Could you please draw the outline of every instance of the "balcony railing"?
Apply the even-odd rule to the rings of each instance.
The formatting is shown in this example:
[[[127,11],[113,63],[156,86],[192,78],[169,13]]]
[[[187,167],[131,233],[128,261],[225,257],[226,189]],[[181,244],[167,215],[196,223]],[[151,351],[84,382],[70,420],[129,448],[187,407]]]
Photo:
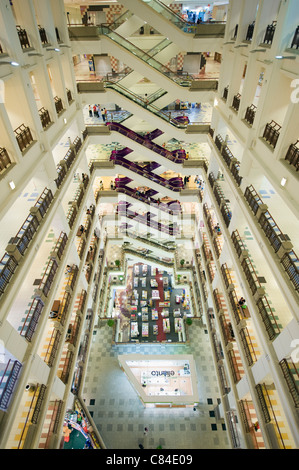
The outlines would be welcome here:
[[[226,102],[228,95],[228,89],[229,87],[228,86],[224,88],[223,94],[223,98]]]
[[[68,238],[65,232],[61,232],[54,248],[51,254],[53,257],[56,256],[59,258],[57,259],[61,259],[65,247],[67,242]]]
[[[296,140],[298,141],[294,144],[292,144],[290,145],[286,155],[285,158],[296,170],[297,172],[299,169],[299,140]]]
[[[263,41],[264,44],[272,44],[273,39],[276,27],[277,22],[275,21],[273,21],[272,24],[267,26],[265,34]]]
[[[224,203],[221,207],[221,213],[226,226],[227,228],[229,225],[232,217],[232,213],[230,209],[230,208],[227,203]]]
[[[47,211],[53,200],[53,194],[52,192],[49,188],[45,188],[43,192],[39,197],[37,201],[33,207],[37,208],[40,215],[43,218]]]
[[[7,150],[5,148],[1,148],[0,146],[0,172],[1,172],[9,167],[12,163],[8,154]]]
[[[295,45],[297,50],[299,46],[299,26],[297,26],[297,27],[294,34],[291,45],[291,47],[292,49]]]
[[[266,297],[266,296],[261,297],[263,298],[258,299],[257,304],[258,310],[265,327],[267,333],[269,338],[271,341],[276,338],[279,334],[280,333],[280,329],[277,323],[272,310]]]
[[[234,34],[232,39],[236,39],[238,31],[238,25],[237,23],[234,30]]]
[[[262,287],[259,281],[258,277],[254,268],[249,258],[246,258],[242,260],[241,265],[245,275],[247,281],[253,295]]]
[[[15,237],[10,240],[11,244],[15,245],[19,252],[23,255],[36,232],[39,226],[39,221],[35,215],[30,214],[26,219],[17,233]]]
[[[270,243],[276,254],[283,243],[282,242],[287,240],[287,239],[269,212],[269,211],[261,213],[258,221],[263,231]]]
[[[39,25],[39,27],[38,25],[40,37],[42,44],[49,44],[47,37],[47,35],[45,29]]]
[[[231,288],[233,285],[233,283],[231,277],[230,272],[225,262],[222,266],[221,264],[221,270],[225,285],[227,289]]]
[[[61,188],[60,187],[67,173],[67,171],[64,165],[58,164],[56,168],[58,177],[55,180],[55,181],[57,188]]]
[[[255,388],[256,388],[257,393],[261,407],[262,412],[265,423],[267,424],[271,423],[273,426],[275,434],[279,448],[286,448],[283,438],[283,434],[280,429],[270,397],[267,388],[265,384],[257,384]]]
[[[240,167],[240,163],[238,162],[234,162],[236,163],[232,163],[230,168],[231,170],[232,175],[236,182],[238,186],[240,186],[243,178],[239,173]]]
[[[229,362],[233,378],[235,384],[239,382],[240,381],[242,377],[240,371],[237,359],[235,353],[236,352],[232,349],[231,349],[227,351],[228,362]]]
[[[72,366],[74,358],[74,356],[73,352],[68,350],[64,359],[63,368],[60,372],[60,380],[65,384],[67,383]]]
[[[239,333],[241,340],[246,359],[249,366],[253,365],[257,360],[257,359],[251,339],[247,328],[242,328]]]
[[[66,89],[67,97],[69,105],[73,100],[71,91],[68,89]]]
[[[48,365],[50,368],[53,365],[58,348],[61,336],[61,334],[59,330],[55,328],[53,328],[52,334],[48,344],[48,347],[45,355],[44,360]]]
[[[232,309],[232,313],[233,313],[236,324],[238,325],[240,322],[244,317],[243,315],[244,311],[245,310],[240,307],[238,300],[235,290],[233,288],[228,294],[228,295]]]
[[[55,31],[58,44],[59,43],[61,42],[61,41],[58,28],[56,27],[55,26]]]
[[[14,131],[16,138],[18,144],[21,152],[22,152],[33,142],[33,138],[29,127],[24,124],[23,124],[14,130]]]
[[[0,410],[4,411],[6,412],[8,408],[16,385],[18,380],[18,378],[22,368],[22,364],[17,360],[13,361],[10,358],[5,368],[0,373]]]
[[[282,359],[279,363],[280,366],[288,387],[290,393],[292,397],[294,404],[296,408],[299,408],[299,372],[296,366],[292,360],[290,359]]]
[[[269,123],[267,123],[263,134],[263,138],[271,147],[275,148],[280,134],[281,126],[273,120]]]
[[[18,25],[16,27],[20,42],[22,48],[24,49],[32,47],[30,45],[30,44],[26,30],[20,27],[22,26]]]
[[[232,108],[236,111],[240,110],[239,109],[241,97],[242,96],[238,93],[237,95],[234,95],[232,104]]]
[[[43,293],[44,296],[47,297],[52,285],[56,272],[58,268],[58,264],[55,259],[50,259],[45,270],[44,274],[38,287],[38,290]]]
[[[54,99],[56,111],[58,115],[64,110],[63,105],[61,98],[60,98],[56,96],[55,98],[54,96]]]
[[[0,297],[1,297],[10,281],[16,269],[18,264],[14,257],[13,256],[8,254],[9,253],[5,253],[0,262]]]
[[[75,152],[71,147],[67,152],[63,160],[66,164],[67,168],[69,169],[73,162],[76,156],[76,154]]]
[[[240,448],[241,445],[237,426],[237,418],[232,410],[227,411],[227,417],[228,427],[232,441],[233,448]]]
[[[250,24],[249,25],[247,31],[245,40],[247,41],[251,41],[252,39],[254,30],[255,22],[254,22]]]
[[[244,245],[238,230],[235,230],[231,235],[232,240],[238,256],[240,258],[241,255],[246,251],[246,247]]]
[[[223,146],[224,142],[220,134],[218,134],[215,139],[215,144],[219,151],[221,152],[222,144]]]
[[[76,207],[75,206],[71,206],[69,210],[66,217],[67,219],[68,224],[71,229],[72,229],[73,226],[77,216],[78,212]]]
[[[234,157],[232,153],[228,147],[223,143],[222,147],[221,154],[225,162],[229,169],[232,160]]]
[[[254,214],[256,215],[259,208],[263,203],[261,199],[256,191],[252,185],[251,185],[246,188],[244,195],[245,198]]]
[[[32,302],[24,322],[23,325],[22,329],[20,331],[20,335],[26,338],[27,341],[31,342],[32,338],[37,326],[40,316],[41,316],[44,305],[43,301],[39,298],[35,297]]]
[[[246,111],[245,116],[244,118],[247,123],[252,126],[254,121],[255,116],[257,108],[256,106],[252,104],[251,106],[247,107]]]
[[[41,120],[42,126],[45,130],[51,122],[51,119],[48,110],[46,110],[43,106],[39,111],[39,115]]]
[[[299,291],[299,261],[298,257],[294,251],[292,250],[291,252],[285,253],[281,259],[281,263],[285,271],[294,287],[297,292]]]

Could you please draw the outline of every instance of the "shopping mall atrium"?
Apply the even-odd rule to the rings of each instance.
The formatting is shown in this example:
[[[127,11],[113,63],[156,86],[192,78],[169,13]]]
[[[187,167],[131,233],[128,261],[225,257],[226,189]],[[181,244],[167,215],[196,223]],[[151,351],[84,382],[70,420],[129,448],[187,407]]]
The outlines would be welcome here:
[[[181,451],[200,449],[299,449],[299,193],[298,189],[299,161],[299,0],[225,0],[221,1],[121,0],[0,0],[0,220],[0,449],[175,449]]]

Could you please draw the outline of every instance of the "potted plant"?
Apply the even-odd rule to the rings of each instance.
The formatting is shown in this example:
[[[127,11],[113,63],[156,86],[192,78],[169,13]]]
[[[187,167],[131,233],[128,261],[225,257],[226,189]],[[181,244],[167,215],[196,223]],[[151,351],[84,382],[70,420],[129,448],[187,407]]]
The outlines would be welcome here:
[[[107,324],[109,327],[113,327],[114,325],[114,320],[110,318],[110,319],[107,320]]]
[[[192,319],[189,317],[187,317],[186,320],[186,324],[190,326],[191,326],[192,322]]]
[[[115,264],[118,268],[120,265],[120,260],[115,260]]]
[[[181,266],[183,267],[183,266],[185,262],[184,258],[183,260],[182,258],[180,261]]]

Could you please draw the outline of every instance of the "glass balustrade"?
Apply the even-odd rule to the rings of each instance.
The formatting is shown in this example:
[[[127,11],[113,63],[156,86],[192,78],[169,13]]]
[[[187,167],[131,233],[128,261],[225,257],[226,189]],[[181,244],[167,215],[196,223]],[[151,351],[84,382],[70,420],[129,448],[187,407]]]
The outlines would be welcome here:
[[[140,49],[132,43],[114,31],[110,26],[111,25],[103,24],[99,26],[100,33],[110,38],[111,40],[124,48],[141,60],[143,61],[179,85],[185,87],[189,87],[192,81],[192,77],[187,74],[183,76],[180,76],[158,61],[147,53]]]

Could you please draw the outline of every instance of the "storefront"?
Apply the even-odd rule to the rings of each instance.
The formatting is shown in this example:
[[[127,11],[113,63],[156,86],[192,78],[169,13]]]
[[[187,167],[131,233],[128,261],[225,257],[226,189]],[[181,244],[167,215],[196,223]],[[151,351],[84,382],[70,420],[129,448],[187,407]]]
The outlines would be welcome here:
[[[118,358],[120,366],[135,389],[140,399],[145,407],[193,407],[197,405],[199,401],[196,370],[194,360],[192,355],[149,355],[145,356],[143,355],[120,355]]]

